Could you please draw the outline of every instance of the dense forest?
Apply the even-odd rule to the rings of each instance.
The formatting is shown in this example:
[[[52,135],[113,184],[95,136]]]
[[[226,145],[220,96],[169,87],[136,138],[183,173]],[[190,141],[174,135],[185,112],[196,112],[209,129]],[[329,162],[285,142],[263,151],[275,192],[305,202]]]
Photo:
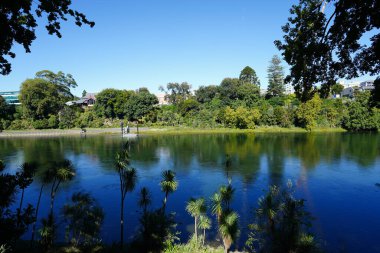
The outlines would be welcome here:
[[[109,88],[103,90],[96,95],[96,101],[94,106],[69,105],[65,103],[76,99],[69,90],[78,86],[71,74],[65,74],[61,72],[39,71],[33,79],[28,79],[21,84],[20,99],[21,105],[17,106],[7,105],[4,99],[0,96],[0,129],[28,129],[106,127],[118,127],[121,121],[141,124],[147,126],[184,126],[198,128],[226,128],[253,129],[257,127],[275,126],[287,128],[300,127],[310,130],[314,128],[342,128],[352,131],[361,131],[376,130],[380,128],[379,92],[380,88],[379,79],[375,81],[375,89],[371,91],[357,91],[354,98],[334,98],[342,89],[342,85],[338,84],[333,85],[330,92],[326,94],[324,90],[315,87],[314,94],[309,100],[302,102],[298,95],[285,93],[284,74],[280,59],[275,55],[268,66],[268,77],[269,85],[266,94],[260,94],[260,82],[254,70],[248,66],[243,69],[238,78],[224,78],[219,85],[201,86],[193,92],[190,84],[185,82],[179,83],[170,83],[159,89],[164,92],[167,104],[159,105],[157,97],[146,88],[140,88],[136,90],[120,90]],[[82,95],[87,95],[85,90]]]

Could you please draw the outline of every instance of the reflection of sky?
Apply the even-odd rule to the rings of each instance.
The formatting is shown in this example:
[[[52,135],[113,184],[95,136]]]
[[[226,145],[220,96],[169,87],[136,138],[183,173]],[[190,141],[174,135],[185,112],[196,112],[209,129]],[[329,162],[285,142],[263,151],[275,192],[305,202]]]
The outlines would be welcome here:
[[[297,144],[291,135],[277,139],[272,136],[261,135],[257,138],[246,140],[240,136],[238,141],[232,136],[220,138],[200,137],[189,136],[180,138],[166,137],[144,137],[132,145],[132,152],[137,160],[132,157],[132,166],[138,170],[138,183],[134,192],[127,194],[125,211],[126,237],[130,238],[137,233],[140,211],[137,205],[139,190],[146,185],[152,193],[154,209],[162,204],[163,195],[159,186],[162,170],[169,169],[176,171],[179,184],[178,191],[170,195],[168,201],[168,211],[174,211],[182,239],[187,240],[193,220],[184,210],[186,203],[190,197],[204,197],[208,199],[223,184],[227,183],[227,173],[224,169],[224,156],[227,149],[233,160],[232,168],[229,174],[236,192],[232,207],[239,212],[242,233],[238,243],[243,246],[247,232],[246,227],[252,220],[252,212],[257,204],[257,200],[272,183],[284,184],[289,179],[293,181],[297,190],[296,195],[306,199],[306,206],[315,218],[313,230],[317,233],[322,244],[327,244],[333,252],[378,252],[379,244],[376,236],[380,227],[380,203],[379,199],[380,189],[374,185],[380,182],[380,163],[379,152],[371,150],[376,144],[374,136],[362,137],[361,143],[366,143],[367,149],[355,154],[351,146],[345,147],[346,143],[356,142],[357,135],[347,141],[345,136],[335,135],[335,145],[325,146],[328,136],[312,136],[311,142],[303,136],[297,136]],[[62,185],[56,198],[55,211],[62,228],[63,217],[60,208],[69,201],[72,193],[76,191],[87,191],[95,197],[106,213],[102,234],[104,242],[113,242],[119,240],[120,193],[118,176],[113,169],[114,152],[120,147],[120,139],[109,137],[93,137],[79,141],[74,138],[53,139],[59,149],[51,149],[51,142],[46,153],[55,157],[61,157],[53,152],[61,150],[66,158],[72,160],[77,170],[77,174],[73,182]],[[17,145],[11,146],[9,141],[0,140],[0,153],[7,164],[8,171],[14,172],[34,146],[29,139],[22,140],[18,139]],[[25,203],[36,203],[40,186],[36,183],[26,190]],[[49,203],[48,194],[49,187],[45,188],[41,203],[40,218],[47,216]],[[44,149],[40,142],[49,142],[49,139],[39,139],[37,147]],[[211,239],[216,238],[215,229],[209,233]],[[372,155],[365,158],[357,156],[367,152]],[[59,235],[60,240],[64,240],[64,234],[62,229]],[[362,250],[361,245],[366,245],[366,249]],[[183,150],[178,150],[183,143]]]

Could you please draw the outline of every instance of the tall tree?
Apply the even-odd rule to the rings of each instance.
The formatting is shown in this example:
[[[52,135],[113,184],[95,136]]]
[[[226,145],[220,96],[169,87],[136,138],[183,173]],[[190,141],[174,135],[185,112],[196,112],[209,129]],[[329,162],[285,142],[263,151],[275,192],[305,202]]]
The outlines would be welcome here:
[[[239,78],[240,81],[245,82],[252,84],[254,84],[260,86],[260,81],[256,74],[255,70],[248,66],[246,66],[241,72]]]
[[[206,238],[206,230],[207,230],[211,228],[211,219],[205,215],[200,215],[199,219],[199,223],[198,227],[203,230],[203,240],[202,244],[204,245]]]
[[[20,166],[20,170],[16,173],[16,179],[18,183],[18,186],[21,190],[21,197],[19,207],[17,211],[18,225],[19,225],[21,221],[21,217],[20,216],[23,204],[25,189],[31,185],[32,184],[34,175],[37,169],[37,165],[34,163],[29,163],[25,162]]]
[[[74,97],[69,89],[73,88],[77,88],[77,84],[75,80],[71,74],[66,74],[61,71],[55,73],[51,71],[47,70],[43,70],[38,72],[37,71],[35,78],[37,78],[45,80],[52,84],[56,85],[57,88],[60,95],[71,99]]]
[[[298,5],[294,5],[290,10],[291,16],[287,24],[281,28],[285,34],[282,41],[275,41],[276,46],[281,50],[285,60],[290,66],[290,74],[284,79],[295,87],[296,96],[303,101],[311,99],[316,91],[314,85],[322,84],[323,94],[328,94],[331,86],[335,84],[337,78],[344,78],[349,79],[357,77],[362,74],[378,75],[380,71],[380,35],[378,31],[380,24],[378,20],[380,13],[380,2],[376,0],[353,1],[349,0],[300,0]],[[365,45],[363,35],[372,32],[369,45]],[[328,1],[330,10],[324,11],[325,5]]]
[[[0,40],[0,74],[5,75],[9,74],[11,71],[11,64],[8,60],[9,58],[15,58],[16,54],[12,50],[13,44],[18,44],[22,45],[27,53],[31,52],[30,48],[32,43],[36,38],[36,33],[35,31],[38,25],[37,19],[39,18],[46,17],[47,24],[45,27],[50,35],[55,35],[60,38],[62,37],[60,30],[62,21],[67,21],[70,16],[75,19],[75,24],[79,26],[85,24],[93,27],[95,23],[88,20],[84,14],[71,8],[72,2],[71,0],[60,0],[56,1],[38,0],[27,0],[23,1],[1,1],[0,6],[0,29],[1,33]]]
[[[162,86],[158,87],[161,91],[165,92],[165,99],[170,103],[175,105],[187,99],[191,96],[191,85],[186,82],[181,82],[183,83],[168,83],[166,87],[166,89]]]
[[[125,198],[127,193],[133,191],[137,182],[137,173],[135,169],[130,166],[130,159],[128,149],[128,143],[125,143],[121,151],[116,154],[115,167],[119,175],[121,200],[120,217],[120,246],[122,250],[124,243],[124,206]]]
[[[206,208],[205,199],[203,198],[196,199],[192,198],[187,202],[186,209],[186,210],[193,218],[194,216],[194,230],[196,241],[198,238],[198,225],[197,223],[201,215],[205,214],[206,212]]]
[[[177,190],[178,184],[178,183],[175,177],[175,173],[174,172],[170,170],[167,170],[162,172],[162,179],[160,183],[161,189],[165,194],[163,204],[163,211],[165,212],[168,196],[171,192],[172,193]]]
[[[281,64],[281,59],[276,55],[274,55],[271,60],[269,66],[267,70],[268,76],[268,86],[267,93],[270,97],[277,96],[281,96],[283,95],[285,91],[284,80],[284,69],[282,65]]]

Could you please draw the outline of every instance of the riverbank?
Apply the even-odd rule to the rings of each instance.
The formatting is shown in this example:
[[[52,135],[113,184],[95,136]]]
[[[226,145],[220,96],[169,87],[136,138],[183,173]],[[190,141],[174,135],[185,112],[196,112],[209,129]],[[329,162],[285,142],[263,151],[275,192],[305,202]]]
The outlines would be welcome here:
[[[268,127],[259,127],[255,129],[243,129],[221,128],[200,128],[178,127],[141,127],[139,130],[139,134],[148,135],[167,135],[190,134],[207,134],[240,133],[307,133],[308,131],[302,128],[292,127],[294,128]],[[6,130],[0,133],[0,137],[32,137],[66,136],[77,136],[84,135],[80,129],[45,129],[43,130]],[[115,134],[120,134],[121,132],[120,128],[87,128],[85,134],[88,135]],[[339,128],[316,128],[311,131],[319,133],[324,132],[328,133],[337,132],[345,132],[346,130]],[[137,128],[131,128],[131,133],[137,133]]]

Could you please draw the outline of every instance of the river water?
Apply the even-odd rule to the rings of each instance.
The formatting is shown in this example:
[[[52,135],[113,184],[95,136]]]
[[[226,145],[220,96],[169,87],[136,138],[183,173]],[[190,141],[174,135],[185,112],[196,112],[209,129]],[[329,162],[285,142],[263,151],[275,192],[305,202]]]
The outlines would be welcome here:
[[[306,199],[306,207],[314,217],[312,230],[316,235],[318,243],[329,252],[380,252],[380,134],[372,133],[322,133],[320,134],[217,134],[150,136],[144,136],[131,140],[130,151],[132,162],[138,173],[138,182],[134,191],[127,194],[125,211],[126,241],[130,240],[137,233],[138,221],[141,212],[137,204],[139,190],[144,186],[149,188],[153,196],[153,208],[161,205],[163,194],[160,190],[159,183],[162,171],[168,169],[175,171],[179,182],[178,190],[169,196],[167,210],[175,212],[181,239],[185,241],[189,237],[194,221],[185,211],[185,206],[190,197],[204,197],[208,199],[222,184],[226,184],[228,176],[236,190],[232,207],[239,213],[241,233],[237,248],[242,248],[246,239],[247,225],[253,221],[253,211],[257,204],[257,200],[272,184],[283,185],[290,179],[294,182],[297,197]],[[117,135],[103,135],[86,137],[6,138],[0,139],[0,157],[7,165],[7,172],[14,173],[21,163],[35,161],[40,164],[35,182],[26,190],[24,203],[36,204],[39,188],[38,176],[48,167],[50,162],[71,159],[77,171],[75,179],[61,187],[56,198],[55,209],[61,229],[58,236],[59,240],[64,240],[64,227],[61,209],[64,204],[69,201],[72,193],[78,191],[91,193],[104,209],[106,215],[102,230],[102,239],[108,243],[117,242],[119,238],[119,219],[120,197],[118,176],[113,167],[115,154],[120,148],[124,140]],[[43,195],[39,218],[47,216],[49,205],[48,188]],[[226,172],[224,164],[227,153],[232,160],[232,168]],[[217,237],[214,229],[209,234],[208,239],[212,240]]]

